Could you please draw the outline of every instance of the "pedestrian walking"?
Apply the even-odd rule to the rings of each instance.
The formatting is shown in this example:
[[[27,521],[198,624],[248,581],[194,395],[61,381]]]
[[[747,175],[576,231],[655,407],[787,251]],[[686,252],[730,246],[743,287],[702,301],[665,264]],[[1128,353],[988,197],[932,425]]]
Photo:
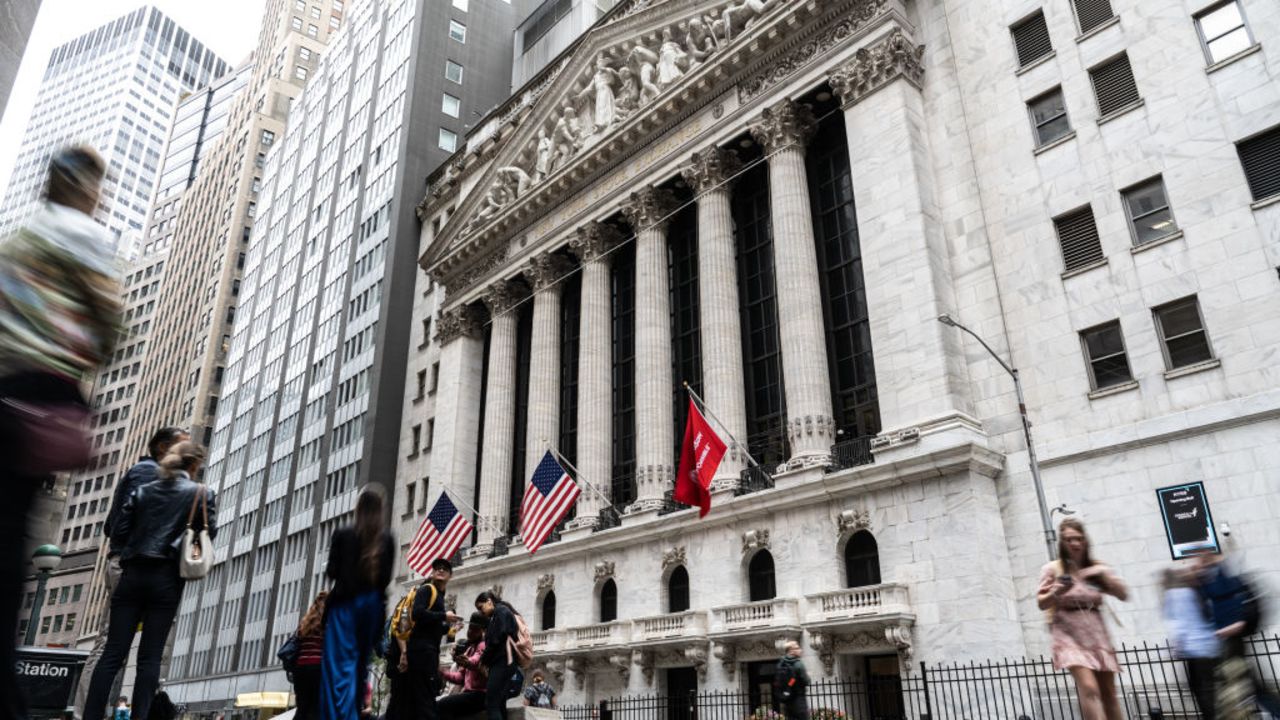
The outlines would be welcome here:
[[[338,529],[332,537],[326,571],[327,576],[334,581],[326,603],[321,682],[321,717],[325,720],[357,720],[363,708],[361,693],[367,682],[369,660],[385,615],[385,590],[391,580],[395,553],[394,538],[384,527],[384,493],[378,485],[367,485],[360,494],[355,508],[355,524]]]
[[[774,682],[776,696],[785,718],[789,720],[809,720],[809,711],[807,701],[807,688],[812,683],[801,658],[804,650],[798,641],[790,640],[784,644],[784,652],[775,669]]]
[[[110,539],[112,530],[126,500],[134,490],[157,479],[160,461],[176,443],[190,440],[190,435],[179,427],[169,426],[156,430],[148,443],[148,454],[135,463],[117,483],[104,527],[108,550],[103,576],[108,597],[114,592],[121,574],[119,558],[121,547],[112,545]],[[93,673],[105,647],[109,631],[109,608],[105,608],[98,632],[77,686],[74,707],[83,707],[87,698],[88,686]]]
[[[0,485],[5,495],[0,507],[0,669],[0,720],[27,717],[16,681],[14,643],[27,563],[26,529],[38,489],[57,472],[75,469],[89,460],[89,436],[77,426],[90,414],[78,384],[110,356],[119,324],[118,280],[112,254],[110,233],[90,217],[97,206],[105,165],[98,153],[79,145],[56,152],[50,162],[45,202],[16,233],[0,242],[0,458]]]
[[[1262,599],[1257,588],[1229,567],[1220,554],[1202,553],[1197,556],[1196,568],[1201,594],[1210,605],[1215,634],[1222,644],[1221,658],[1217,668],[1215,687],[1217,720],[1253,719],[1253,705],[1260,706],[1274,718],[1280,718],[1280,700],[1256,674],[1253,665],[1246,659],[1245,640],[1258,631],[1261,624]]]
[[[452,656],[456,670],[442,670],[441,675],[445,681],[461,686],[460,691],[440,698],[438,706],[441,719],[466,718],[485,709],[487,670],[481,659],[486,645],[484,639],[489,620],[480,612],[473,612],[467,626],[465,640],[456,643]]]
[[[452,564],[446,559],[438,558],[431,564],[431,577],[409,592],[398,605],[391,621],[395,643],[390,648],[388,666],[395,669],[392,678],[392,704],[397,720],[436,720],[439,716],[437,709],[437,696],[441,688],[439,673],[440,642],[452,624],[462,619],[444,606],[444,592],[452,575]]]
[[[1189,685],[1203,720],[1216,720],[1214,684],[1214,675],[1220,651],[1220,642],[1216,635],[1209,606],[1198,592],[1195,570],[1184,567],[1170,567],[1163,572],[1163,612],[1171,644],[1176,656],[1183,661]]]
[[[130,720],[130,710],[127,697],[122,696],[118,698],[116,706],[111,720]]]
[[[318,720],[320,716],[319,712],[321,675],[321,665],[324,647],[324,616],[328,593],[322,590],[316,597],[296,630],[298,652],[292,679],[296,701],[295,720]]]
[[[1109,567],[1093,560],[1083,524],[1074,518],[1066,518],[1059,526],[1059,559],[1043,566],[1037,594],[1038,605],[1049,617],[1053,663],[1056,669],[1068,669],[1075,682],[1083,720],[1123,720],[1115,686],[1115,676],[1120,668],[1102,614],[1106,594],[1124,601],[1128,596],[1127,586]]]
[[[480,593],[475,602],[475,608],[489,620],[484,637],[485,647],[481,659],[487,670],[486,694],[485,707],[487,720],[507,720],[507,701],[520,692],[511,693],[512,686],[522,681],[522,674],[509,644],[519,643],[519,621],[515,609],[491,590]]]
[[[217,535],[215,492],[192,480],[205,460],[205,449],[191,440],[173,446],[159,464],[159,480],[135,489],[124,503],[112,529],[112,542],[120,547],[121,579],[111,598],[110,633],[101,658],[91,680],[82,716],[87,720],[101,720],[114,679],[125,662],[138,627],[142,626],[132,704],[134,717],[145,719],[157,691],[163,650],[179,606],[186,581],[180,576],[178,548],[187,529],[206,530],[211,538]],[[196,512],[197,505],[204,505],[204,512]]]
[[[544,674],[540,671],[535,671],[532,676],[532,682],[524,691],[524,706],[542,708],[556,708],[555,696],[556,692],[553,687],[546,683]]]

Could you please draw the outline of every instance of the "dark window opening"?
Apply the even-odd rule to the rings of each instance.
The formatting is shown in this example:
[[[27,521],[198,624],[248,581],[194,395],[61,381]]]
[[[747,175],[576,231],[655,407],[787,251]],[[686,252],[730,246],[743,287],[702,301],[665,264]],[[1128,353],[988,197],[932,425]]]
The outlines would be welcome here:
[[[611,275],[612,355],[612,404],[613,412],[611,497],[615,506],[624,506],[634,501],[636,496],[635,471],[635,351],[635,260],[634,243],[628,243],[612,254]]]
[[[678,457],[683,436],[688,406],[687,395],[682,383],[687,382],[697,392],[702,393],[702,372],[700,334],[697,216],[696,205],[691,204],[680,211],[675,218],[668,233],[668,253],[673,369],[674,437],[677,443],[672,457]]]
[[[749,584],[749,597],[750,601],[770,600],[776,597],[776,590],[774,562],[769,550],[760,550],[751,559],[748,570]]]
[[[554,591],[549,591],[543,599],[541,609],[541,630],[547,630],[555,629],[556,624],[556,597]]]
[[[871,585],[877,585],[881,583],[880,567],[877,542],[869,532],[863,530],[856,533],[850,538],[845,547],[844,556],[846,575],[846,587],[859,587]]]
[[[690,608],[690,596],[689,577],[686,569],[682,566],[678,566],[672,572],[668,580],[668,612],[673,613],[684,612]]]
[[[617,619],[617,588],[613,579],[607,579],[600,589],[600,623],[611,622]]]
[[[520,509],[527,480],[526,469],[527,424],[529,404],[529,383],[532,331],[532,315],[533,303],[521,303],[513,312],[518,312],[516,344],[515,421],[513,440],[512,473],[510,477],[510,499],[507,530],[508,534],[518,534]]]

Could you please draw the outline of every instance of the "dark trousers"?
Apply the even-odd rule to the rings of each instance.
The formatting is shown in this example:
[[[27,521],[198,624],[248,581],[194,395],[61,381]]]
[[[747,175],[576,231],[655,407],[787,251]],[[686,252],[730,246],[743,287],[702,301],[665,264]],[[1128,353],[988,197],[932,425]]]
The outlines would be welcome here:
[[[507,686],[518,668],[513,664],[504,664],[490,665],[486,689],[485,708],[487,715],[487,720],[507,720]]]
[[[807,700],[802,694],[782,704],[782,708],[784,715],[787,720],[809,720],[810,716],[808,707]]]
[[[1214,688],[1215,678],[1216,658],[1187,658],[1184,662],[1190,688],[1203,720],[1216,720],[1216,702]]]
[[[100,720],[104,715],[114,679],[126,660],[139,624],[143,625],[137,656],[137,668],[130,716],[145,719],[158,686],[161,662],[167,637],[177,613],[185,582],[179,575],[177,561],[156,559],[125,562],[120,582],[111,598],[110,628],[106,646],[91,679],[83,716],[85,720]]]
[[[453,720],[457,718],[466,718],[485,709],[486,705],[486,692],[478,690],[460,692],[438,699],[437,706],[441,720]]]
[[[300,665],[293,674],[293,681],[296,703],[295,720],[319,720],[320,685],[321,681],[321,668],[319,664],[313,665]]]
[[[399,705],[400,720],[438,720],[437,697],[440,689],[439,676],[439,646],[424,645],[420,646],[410,645],[408,649],[409,666],[405,676],[404,688],[407,702]]]

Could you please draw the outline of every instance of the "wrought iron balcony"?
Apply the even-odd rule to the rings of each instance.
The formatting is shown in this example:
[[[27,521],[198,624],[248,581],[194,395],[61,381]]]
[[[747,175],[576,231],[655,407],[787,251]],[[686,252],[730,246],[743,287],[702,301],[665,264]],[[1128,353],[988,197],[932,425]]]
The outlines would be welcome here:
[[[832,470],[841,470],[874,463],[874,457],[871,450],[872,436],[863,436],[841,441],[832,446]]]
[[[621,526],[621,513],[614,505],[600,509],[598,516],[598,520],[593,532],[597,532]]]
[[[749,467],[741,471],[739,487],[735,491],[735,497],[774,488],[773,480],[763,468]]]

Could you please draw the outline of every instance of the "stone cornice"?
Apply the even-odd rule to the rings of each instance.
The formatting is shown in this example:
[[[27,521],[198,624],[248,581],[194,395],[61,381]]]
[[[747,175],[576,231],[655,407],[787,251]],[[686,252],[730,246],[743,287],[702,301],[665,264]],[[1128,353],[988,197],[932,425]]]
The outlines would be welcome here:
[[[851,61],[831,72],[829,76],[830,84],[846,108],[858,102],[898,78],[903,78],[918,88],[922,87],[924,70],[922,62],[924,46],[915,44],[896,26],[889,34],[869,47],[859,48]]]

